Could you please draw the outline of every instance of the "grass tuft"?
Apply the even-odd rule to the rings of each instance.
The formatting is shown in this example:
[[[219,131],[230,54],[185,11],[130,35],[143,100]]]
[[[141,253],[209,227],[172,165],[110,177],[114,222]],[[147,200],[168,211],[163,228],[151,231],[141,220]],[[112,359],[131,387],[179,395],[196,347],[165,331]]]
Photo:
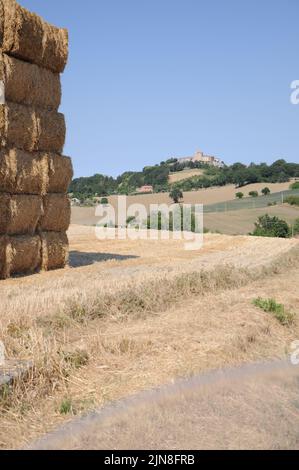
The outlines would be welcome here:
[[[63,358],[65,362],[75,369],[79,369],[87,365],[89,361],[89,355],[87,351],[83,350],[77,350],[73,352],[63,352],[61,353]]]
[[[295,320],[295,314],[286,310],[284,305],[276,302],[276,300],[271,298],[269,299],[263,299],[260,297],[253,300],[253,304],[257,307],[261,309],[265,312],[270,313],[284,326],[289,326],[293,324]]]
[[[71,399],[67,398],[62,401],[60,406],[59,411],[61,415],[75,414],[73,404]]]

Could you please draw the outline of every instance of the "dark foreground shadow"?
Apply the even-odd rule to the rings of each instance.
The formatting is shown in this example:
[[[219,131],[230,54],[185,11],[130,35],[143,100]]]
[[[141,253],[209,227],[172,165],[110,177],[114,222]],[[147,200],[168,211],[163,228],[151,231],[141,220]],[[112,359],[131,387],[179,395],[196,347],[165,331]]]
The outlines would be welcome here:
[[[139,258],[138,256],[128,255],[122,255],[106,253],[90,253],[74,251],[71,251],[69,255],[69,266],[75,268],[79,267],[92,265],[96,263],[104,262],[112,260],[123,261],[131,259],[135,259]]]

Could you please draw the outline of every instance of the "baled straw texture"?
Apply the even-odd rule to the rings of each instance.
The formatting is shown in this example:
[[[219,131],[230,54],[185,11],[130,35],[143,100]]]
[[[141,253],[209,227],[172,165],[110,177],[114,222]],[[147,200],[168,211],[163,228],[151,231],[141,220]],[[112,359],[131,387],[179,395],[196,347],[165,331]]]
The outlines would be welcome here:
[[[21,194],[46,195],[46,193],[58,193],[62,194],[66,193],[72,178],[73,172],[71,159],[57,154],[44,152],[34,152],[32,153],[17,149],[5,149],[0,149],[0,193]]]
[[[47,191],[49,179],[49,167],[48,158],[46,153],[31,153],[16,149],[0,149],[0,192],[15,194],[45,195]]]
[[[68,261],[69,248],[68,239],[66,233],[45,232],[41,234],[42,246],[42,269],[47,270],[60,269],[65,267]]]
[[[57,111],[61,102],[61,84],[59,75],[36,65],[28,63],[2,53],[0,53],[0,79],[5,83],[5,92],[6,100],[20,104],[42,108],[49,110]]]
[[[20,236],[10,237],[9,241],[10,245],[9,255],[9,259],[7,259],[7,270],[9,273],[9,275],[16,274],[26,274],[35,272],[40,269],[41,265],[41,240],[39,236],[30,236],[26,235],[24,236]]]
[[[37,229],[38,223],[42,215],[43,208],[42,201],[42,197],[33,195],[16,195],[0,194],[0,235],[15,235],[28,234],[33,235]]]
[[[73,176],[73,170],[71,158],[54,154],[48,154],[49,170],[49,180],[47,192],[50,193],[67,193],[70,184]]]
[[[39,230],[44,231],[63,232],[68,230],[70,224],[71,214],[71,207],[69,199],[67,195],[63,194],[48,194],[43,197],[43,215],[40,220],[39,225]]]
[[[45,151],[61,153],[64,145],[66,131],[65,120],[63,114],[53,111],[35,110],[34,108],[9,102],[5,105],[0,105],[0,125],[1,145],[4,146],[14,147],[32,152],[33,151]]]
[[[4,235],[0,235],[0,279],[5,279],[10,276],[9,275],[9,271],[7,267],[7,257],[8,241],[8,237]]]
[[[2,17],[0,21],[2,25],[3,30],[0,36],[2,35],[2,43],[0,46],[5,53],[24,60],[33,63],[57,73],[63,72],[68,58],[68,35],[67,30],[55,27],[44,21],[37,15],[20,6],[15,0],[0,0],[3,6],[2,11]]]

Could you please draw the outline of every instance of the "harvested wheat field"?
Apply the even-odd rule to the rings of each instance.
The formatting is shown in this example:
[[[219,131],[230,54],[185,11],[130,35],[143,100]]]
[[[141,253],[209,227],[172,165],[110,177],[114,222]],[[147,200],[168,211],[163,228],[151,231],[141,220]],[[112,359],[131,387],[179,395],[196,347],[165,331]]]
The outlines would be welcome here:
[[[298,400],[298,389],[299,369],[284,362],[276,361],[271,363],[264,363],[211,372],[176,382],[166,387],[148,392],[144,392],[129,399],[120,401],[97,412],[75,420],[48,436],[33,444],[30,449],[51,450],[140,450],[144,449],[181,450],[230,450],[294,449],[298,448],[299,407]]]
[[[0,396],[0,448],[18,448],[29,445],[42,436],[83,413],[100,408],[109,402],[131,396],[135,393],[168,384],[179,378],[187,378],[217,368],[225,368],[266,359],[283,358],[290,353],[292,341],[299,338],[298,262],[299,258],[299,241],[292,240],[206,235],[203,248],[197,252],[185,252],[183,241],[117,240],[97,240],[92,227],[71,226],[69,231],[70,245],[70,265],[66,270],[46,272],[23,278],[8,279],[0,283],[1,304],[0,309],[1,321],[0,338],[5,343],[8,359],[33,360],[34,366],[28,376]],[[291,324],[283,325],[274,316],[255,307],[252,302],[257,296],[274,297],[293,313]]]
[[[190,178],[194,176],[202,176],[204,173],[204,171],[199,169],[187,169],[179,172],[171,173],[169,176],[169,183],[171,184]]]
[[[227,185],[222,187],[213,187],[196,191],[184,192],[184,198],[183,200],[185,204],[202,204],[206,205],[228,201],[234,200],[236,198],[236,194],[239,190],[234,185]],[[127,196],[127,205],[136,204],[143,204],[146,208],[148,210],[151,204],[170,204],[171,200],[168,193],[157,193],[153,194],[142,194],[134,196]],[[281,183],[260,183],[250,184],[245,187],[240,189],[240,191],[243,191],[245,196],[248,196],[250,191],[257,191],[260,193],[262,189],[266,186],[274,193],[288,190],[292,181],[291,182]],[[109,202],[116,210],[118,201],[117,196],[109,196]]]
[[[219,232],[226,235],[247,235],[254,230],[254,225],[260,215],[261,216],[267,213],[272,216],[276,216],[285,220],[290,224],[294,224],[295,220],[299,218],[299,208],[295,206],[291,206],[287,204],[282,204],[269,207],[246,209],[217,212],[204,213],[203,217],[204,227],[213,232]],[[95,207],[72,207],[71,219],[74,224],[94,226],[99,223],[100,218],[95,215]]]

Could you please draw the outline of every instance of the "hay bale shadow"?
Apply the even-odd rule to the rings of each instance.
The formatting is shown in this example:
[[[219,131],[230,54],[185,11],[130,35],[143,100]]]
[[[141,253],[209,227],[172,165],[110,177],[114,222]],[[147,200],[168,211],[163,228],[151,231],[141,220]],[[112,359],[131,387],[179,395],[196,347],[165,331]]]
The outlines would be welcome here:
[[[80,252],[76,251],[71,251],[69,255],[69,267],[74,268],[85,266],[89,266],[97,263],[111,261],[111,260],[122,261],[139,258],[138,256],[130,255],[123,255],[107,253]]]

